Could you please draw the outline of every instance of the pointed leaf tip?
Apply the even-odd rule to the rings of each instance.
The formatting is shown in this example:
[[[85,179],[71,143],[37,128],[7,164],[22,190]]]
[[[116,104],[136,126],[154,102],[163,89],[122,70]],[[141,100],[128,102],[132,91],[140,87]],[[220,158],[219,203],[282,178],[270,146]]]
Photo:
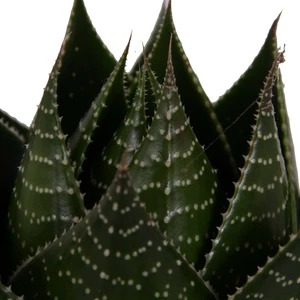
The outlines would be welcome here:
[[[251,138],[251,125],[255,124],[254,116],[258,106],[256,100],[264,87],[264,83],[269,72],[272,66],[277,53],[277,47],[276,32],[280,14],[279,15],[272,24],[265,41],[259,52],[247,70],[243,74],[227,92],[219,98],[219,100],[213,103],[215,113],[223,128],[226,128],[232,124],[234,124],[225,134],[230,146],[235,162],[238,167],[242,167],[244,164],[244,160],[243,155],[249,152],[249,145],[246,141]],[[244,117],[240,118],[241,114]]]
[[[171,0],[164,0],[164,3],[163,4],[165,8],[166,9],[171,6],[172,3]]]
[[[257,272],[257,267],[264,265],[268,256],[273,256],[278,250],[279,246],[285,243],[290,232],[290,224],[288,201],[288,182],[278,135],[273,104],[274,99],[272,91],[277,74],[278,64],[284,61],[283,52],[277,53],[271,69],[265,81],[263,90],[260,96],[259,109],[255,119],[256,123],[253,129],[249,152],[245,159],[245,166],[241,170],[241,177],[236,186],[235,192],[228,210],[223,217],[223,222],[219,229],[219,233],[214,242],[211,254],[206,261],[205,270],[202,275],[204,279],[209,281],[222,297],[235,291],[234,286],[242,286],[249,276]]]
[[[101,39],[98,35],[91,21],[83,1],[75,0],[73,5],[66,31],[66,36],[64,49],[62,57],[62,64],[58,78],[58,89],[57,91],[58,97],[57,101],[59,105],[58,110],[59,116],[63,117],[61,124],[63,133],[70,137],[74,132],[79,122],[89,108],[92,102],[98,94],[117,63],[115,59]]]
[[[75,173],[82,181],[81,186],[82,192],[86,192],[85,199],[85,204],[88,209],[93,207],[94,203],[98,201],[100,196],[98,187],[94,185],[96,177],[100,170],[96,167],[102,158],[98,156],[104,149],[107,144],[123,121],[127,111],[127,106],[124,88],[124,75],[127,55],[128,53],[131,39],[131,35],[123,53],[116,66],[106,82],[102,87],[101,91],[95,99],[85,115],[79,123],[76,129],[69,139],[69,147],[71,151],[71,157],[75,166]]]
[[[169,40],[168,63],[165,78],[164,88],[160,87],[148,63],[147,69],[157,107],[152,123],[144,140],[135,154],[129,166],[135,189],[146,204],[147,212],[152,213],[159,225],[161,231],[165,231],[169,239],[173,241],[176,247],[180,246],[181,251],[186,254],[188,262],[198,265],[203,264],[202,257],[210,248],[209,235],[213,235],[216,225],[210,216],[219,214],[220,208],[224,195],[216,175],[210,164],[202,147],[198,142],[189,123],[175,85],[175,80],[171,52],[172,39]],[[205,189],[200,187],[205,184]],[[206,184],[210,184],[210,189]],[[175,43],[173,49],[175,52]]]
[[[168,56],[167,67],[164,82],[164,86],[172,88],[172,87],[176,87],[176,82],[172,60],[172,34],[171,32],[170,39],[168,52]]]
[[[130,35],[126,48],[126,50],[130,48],[129,47],[131,42],[132,36],[132,32],[133,34],[132,29]]]
[[[277,76],[278,66],[285,61],[284,55],[285,51],[285,47],[284,45],[283,51],[278,51],[278,52],[272,66],[266,79],[266,83],[261,95],[261,101],[262,99],[261,108],[262,110],[266,109],[270,104],[271,106],[272,99],[269,95],[270,92],[272,95],[272,89],[275,84],[275,81]]]
[[[282,9],[281,11],[275,20],[275,23],[277,21],[278,22],[280,18],[283,11]]]
[[[203,145],[209,144],[213,141],[213,145],[207,152],[209,158],[214,168],[218,170],[218,174],[226,187],[226,191],[231,196],[233,192],[233,188],[232,181],[238,180],[238,172],[229,147],[224,134],[222,134],[222,127],[215,116],[211,104],[189,62],[176,31],[171,10],[171,1],[164,1],[161,10],[154,28],[148,41],[145,46],[145,50],[149,63],[147,67],[151,64],[151,68],[155,73],[155,81],[162,82],[166,79],[166,70],[168,51],[170,44],[170,33],[173,37],[172,48],[172,62],[176,76],[176,87],[180,92],[180,98],[185,109],[185,113],[188,117],[199,142]],[[149,119],[153,117],[157,102],[152,95],[147,95],[146,99]],[[132,69],[131,74],[136,71],[141,64],[144,55],[141,55],[137,60]],[[201,118],[199,118],[197,111],[203,112]],[[202,128],[207,128],[203,132]]]
[[[101,157],[93,165],[93,170],[97,171],[93,173],[93,185],[99,192],[98,201],[111,183],[114,177],[123,154],[125,156],[127,165],[129,164],[135,151],[139,146],[146,133],[146,123],[147,121],[145,111],[145,70],[140,70],[135,94],[131,106],[128,110],[123,122],[121,123],[119,127],[115,132],[113,136],[103,150]],[[127,154],[123,153],[127,151]]]
[[[52,241],[55,235],[61,235],[64,229],[68,228],[79,218],[85,215],[82,197],[70,163],[68,151],[65,144],[65,136],[61,129],[61,121],[58,115],[57,92],[57,80],[60,70],[62,54],[64,50],[64,43],[62,43],[59,53],[49,77],[42,99],[30,128],[30,133],[29,140],[16,180],[13,196],[10,204],[8,218],[9,225],[8,239],[8,243],[12,249],[9,254],[12,269],[24,259],[29,254],[34,254],[36,249],[47,241]]]
[[[143,202],[136,194],[132,186],[128,172],[119,168],[114,180],[107,192],[98,205],[94,207],[84,219],[28,262],[14,277],[12,285],[14,290],[25,295],[26,299],[46,299],[50,297],[60,299],[113,299],[123,299],[125,294],[128,299],[146,299],[165,298],[174,299],[178,298],[197,299],[200,294],[203,299],[211,300],[216,299],[210,289],[174,248],[169,243],[157,229],[154,223],[146,213]],[[43,273],[39,272],[43,267]]]

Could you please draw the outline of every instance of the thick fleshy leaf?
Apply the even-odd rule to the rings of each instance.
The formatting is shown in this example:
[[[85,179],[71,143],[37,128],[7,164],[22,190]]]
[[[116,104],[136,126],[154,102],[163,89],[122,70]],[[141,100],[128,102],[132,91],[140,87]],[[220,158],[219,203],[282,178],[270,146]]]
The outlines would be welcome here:
[[[218,101],[213,103],[214,110],[222,126],[226,130],[225,134],[229,143],[235,160],[238,167],[242,167],[244,163],[243,155],[246,155],[249,151],[249,144],[246,142],[251,139],[252,131],[251,125],[255,124],[254,114],[258,107],[257,102],[260,93],[264,86],[264,82],[267,75],[272,66],[276,53],[277,49],[276,30],[280,15],[278,17],[274,22],[260,51],[252,63],[246,71],[239,79],[224,95],[220,97]]]
[[[203,89],[186,56],[179,38],[177,34],[173,20],[170,0],[166,0],[163,4],[159,18],[151,36],[150,40],[145,47],[151,67],[157,76],[159,82],[163,81],[167,60],[167,56],[170,37],[172,35],[173,39],[172,50],[173,62],[176,78],[178,88],[185,111],[190,120],[191,125],[199,142],[203,145],[209,146],[205,151],[214,168],[218,170],[218,175],[222,182],[228,195],[232,195],[234,188],[232,182],[238,180],[238,171],[222,128],[219,123],[212,107],[212,105]],[[154,101],[149,97],[145,99],[148,102]],[[153,39],[156,34],[156,39],[153,43]],[[198,116],[201,111],[201,117]],[[155,102],[152,106],[156,106]]]
[[[90,182],[93,177],[93,173],[98,171],[94,169],[100,159],[100,155],[107,144],[115,132],[123,121],[127,111],[127,106],[124,91],[124,73],[125,65],[130,43],[130,39],[123,53],[123,54],[114,70],[87,112],[70,138],[68,144],[71,154],[72,163],[75,169],[75,174],[77,178],[84,168],[84,171],[79,178],[82,180],[81,187],[86,194],[85,199],[85,204],[87,208],[92,208],[95,203],[100,200],[99,189]],[[83,166],[84,159],[85,161]]]
[[[149,55],[155,46],[161,34],[163,24],[167,14],[168,9],[170,9],[170,0],[163,0],[163,3],[160,12],[153,29],[144,49],[144,53],[141,53],[140,55],[135,62],[131,69],[130,74],[135,75],[135,74],[140,68],[144,63],[144,57]],[[162,60],[161,62],[165,68],[166,65],[166,60]],[[168,39],[169,38],[170,39],[170,31]]]
[[[25,148],[25,145],[28,141],[28,129],[25,125],[20,123],[5,112],[0,109],[0,142],[1,140],[0,149],[0,189],[1,193],[0,198],[0,239],[1,243],[0,252],[0,278],[4,278],[4,273],[7,273],[6,266],[7,259],[6,258],[9,249],[7,249],[7,216],[9,203],[11,198],[17,174],[18,168],[20,165]]]
[[[0,123],[2,127],[4,127],[17,137],[22,143],[26,143],[28,140],[29,132],[29,128],[24,124],[20,122],[16,119],[4,111],[0,109]]]
[[[281,61],[283,53],[279,53],[269,74],[260,97],[259,108],[256,118],[256,123],[253,129],[253,136],[250,142],[250,151],[245,160],[245,165],[241,172],[241,177],[236,185],[236,189],[228,210],[223,216],[223,223],[219,229],[219,234],[213,242],[213,248],[207,256],[206,264],[202,274],[205,279],[209,281],[222,297],[235,291],[235,286],[240,286],[245,283],[248,275],[253,275],[256,271],[257,266],[262,266],[266,261],[268,255],[273,255],[278,251],[278,246],[286,243],[290,230],[289,226],[288,185],[286,171],[280,145],[272,101],[272,90],[278,65]]]
[[[268,260],[265,266],[258,269],[257,273],[253,276],[248,278],[247,283],[234,294],[230,299],[238,300],[239,299],[298,299],[300,292],[300,274],[299,270],[300,258],[300,233],[293,235],[288,243],[284,247],[280,247],[280,249],[276,255]]]
[[[135,96],[139,81],[139,74],[138,72],[134,75],[133,75],[129,73],[125,73],[124,80],[124,84],[125,94],[128,106],[131,106]]]
[[[13,281],[13,290],[23,293],[29,299],[125,299],[152,299],[159,298],[182,299],[215,299],[212,293],[195,271],[181,256],[159,231],[154,223],[146,213],[144,205],[134,191],[128,172],[123,163],[112,184],[103,198],[85,218],[43,251],[26,263],[15,275]]]
[[[298,174],[294,148],[290,126],[289,118],[287,112],[284,91],[284,85],[282,81],[282,77],[280,71],[278,77],[276,84],[274,88],[274,100],[275,118],[278,129],[278,133],[281,144],[281,148],[285,162],[287,173],[289,185],[289,203],[291,214],[291,225],[292,233],[296,234],[298,232],[300,223],[300,206],[299,183]]]
[[[158,222],[162,231],[166,231],[168,238],[173,240],[174,244],[180,247],[182,253],[186,255],[188,262],[199,264],[203,263],[204,255],[210,248],[211,244],[210,240],[218,221],[222,205],[224,206],[225,195],[221,189],[216,172],[212,167],[202,147],[195,136],[186,117],[176,86],[171,57],[171,46],[170,46],[167,70],[163,88],[157,88],[158,83],[154,82],[154,94],[159,95],[159,99],[157,99],[158,107],[151,126],[146,136],[137,152],[134,156],[130,165],[130,169],[133,180],[134,186],[141,197],[146,203],[146,208]],[[153,75],[149,69],[149,76],[151,81],[155,80]]]
[[[125,150],[129,151],[127,155],[127,165],[130,162],[134,153],[138,148],[142,140],[146,133],[146,129],[145,100],[145,70],[141,71],[140,70],[138,88],[137,86],[136,94],[131,107],[126,115],[125,119],[101,154],[101,160],[95,165],[92,179],[94,185],[96,185],[100,193],[99,200],[111,183],[116,173],[118,165]]]
[[[22,300],[23,298],[24,297],[20,297],[16,295],[12,292],[10,287],[7,287],[0,283],[0,300]]]
[[[1,202],[1,206],[0,213],[7,211],[5,208],[8,204],[16,178],[17,170],[19,166],[25,149],[25,145],[28,141],[28,129],[26,125],[20,123],[5,112],[0,109],[0,136],[1,140],[0,153],[0,178]],[[1,216],[0,220],[2,220]]]
[[[61,50],[57,60],[54,66],[45,89],[44,94],[30,129],[29,143],[26,148],[23,160],[19,170],[9,211],[10,254],[12,259],[13,266],[25,259],[27,255],[35,253],[37,247],[42,246],[47,241],[53,240],[56,235],[60,235],[64,229],[69,228],[73,223],[78,221],[85,213],[82,196],[81,196],[78,183],[75,179],[73,171],[69,161],[69,155],[66,149],[65,142],[65,137],[61,131],[60,120],[58,116],[56,99],[57,77],[59,71]]]
[[[133,83],[137,81],[136,74],[140,68],[144,63],[144,57],[149,55],[156,43],[161,32],[161,29],[165,19],[167,10],[169,6],[169,0],[164,0],[158,17],[150,36],[143,51],[139,56],[135,62],[129,74],[130,78],[132,78]],[[154,113],[156,109],[156,101],[154,95],[149,92],[146,96],[146,106],[147,110],[146,111],[148,119],[148,124],[151,125],[152,120]],[[162,60],[163,75],[161,76],[163,77],[166,65],[166,60]],[[146,81],[146,90],[151,90],[150,82]],[[170,39],[170,35],[169,33],[168,39]],[[131,85],[134,87],[134,84]],[[132,89],[131,87],[129,91]]]
[[[19,122],[13,118],[4,111],[0,110],[0,137],[1,141],[0,150],[0,181],[1,199],[0,220],[4,219],[1,217],[2,213],[7,212],[7,207],[12,191],[15,182],[17,171],[19,166],[25,149],[25,145],[28,141],[28,136],[29,134],[27,126]]]
[[[63,116],[62,123],[62,129],[65,134],[71,135],[77,127],[79,122],[89,108],[92,102],[97,96],[116,64],[116,60],[101,40],[93,26],[87,13],[83,0],[74,0],[72,11],[66,33],[67,38],[65,42],[64,53],[62,56],[62,64],[58,78],[58,86],[57,91],[58,97],[57,101],[59,105],[58,110],[60,116]]]

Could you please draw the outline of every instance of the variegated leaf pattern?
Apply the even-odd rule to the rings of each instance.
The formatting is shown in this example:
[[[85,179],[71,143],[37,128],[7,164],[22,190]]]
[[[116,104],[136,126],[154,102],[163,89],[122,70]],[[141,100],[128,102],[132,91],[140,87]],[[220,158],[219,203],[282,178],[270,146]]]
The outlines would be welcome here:
[[[123,53],[123,54],[114,70],[101,90],[99,94],[92,103],[88,111],[84,116],[70,138],[68,145],[70,149],[76,176],[78,176],[82,170],[81,167],[85,158],[84,154],[89,144],[91,143],[93,135],[95,135],[95,130],[99,125],[103,118],[107,115],[108,105],[120,106],[121,111],[126,111],[126,105],[124,96],[123,83],[124,69],[129,47],[129,43]],[[121,94],[120,99],[116,98]]]
[[[284,61],[283,53],[277,49],[276,30],[280,15],[275,20],[259,53],[249,68],[239,79],[216,103],[211,104],[185,54],[173,21],[171,0],[164,0],[160,13],[144,52],[138,59],[129,73],[124,72],[129,43],[118,63],[98,36],[87,13],[83,0],[74,0],[64,43],[50,77],[36,115],[30,129],[0,110],[0,239],[1,243],[0,278],[0,299],[23,299],[17,296],[25,294],[24,299],[185,299],[300,299],[299,238],[300,206],[299,187],[295,156],[284,94],[284,88],[278,64]],[[124,149],[126,154],[118,164]]]
[[[135,75],[143,64],[145,56],[147,57],[155,46],[157,42],[160,37],[163,24],[165,20],[167,14],[167,10],[170,9],[171,1],[169,0],[163,0],[162,2],[162,6],[153,29],[149,38],[144,48],[144,49],[143,53],[141,53],[135,62],[130,71],[130,75]],[[161,61],[165,68],[166,64],[166,60],[162,61]]]
[[[86,217],[51,245],[31,259],[14,276],[12,285],[14,291],[25,294],[26,299],[112,299],[153,299],[158,298],[181,299],[216,299],[210,290],[195,271],[165,238],[159,231],[155,223],[147,214],[143,203],[134,191],[128,171],[123,162],[117,173],[114,181],[101,201]],[[41,275],[40,269],[44,270]]]
[[[232,182],[238,180],[238,170],[232,155],[230,147],[223,132],[223,129],[218,120],[210,102],[206,94],[201,85],[197,76],[193,70],[185,53],[178,35],[173,21],[171,0],[166,0],[163,3],[158,20],[153,30],[150,40],[145,46],[145,50],[152,69],[155,73],[159,82],[163,81],[166,66],[170,35],[173,39],[172,48],[173,63],[176,76],[176,80],[182,103],[185,108],[185,113],[190,118],[190,122],[197,138],[202,145],[210,145],[205,151],[214,168],[218,170],[218,175],[229,197],[233,194],[234,186]],[[146,99],[150,110],[156,107],[156,103],[151,104],[155,99],[149,94]],[[198,116],[201,111],[201,118]],[[153,40],[156,35],[156,41]]]
[[[147,211],[151,212],[154,219],[158,221],[160,227],[174,243],[187,258],[190,263],[203,264],[203,256],[210,247],[210,240],[218,221],[218,216],[224,203],[225,197],[218,180],[216,172],[212,167],[202,147],[199,143],[192,130],[187,119],[177,90],[171,58],[171,42],[170,44],[168,66],[163,86],[160,90],[160,97],[157,101],[158,105],[152,124],[147,133],[146,137],[141,144],[130,165],[130,169],[133,180],[134,186],[141,197],[146,203]],[[159,92],[156,85],[155,94]],[[150,79],[154,75],[150,73]]]
[[[118,129],[108,144],[103,151],[100,160],[96,162],[94,169],[96,169],[98,173],[93,173],[92,183],[98,187],[100,193],[99,199],[111,183],[114,177],[121,158],[125,150],[129,151],[127,155],[127,164],[129,164],[135,151],[137,150],[142,140],[146,133],[147,126],[146,122],[145,105],[145,69],[139,71],[139,79],[135,97],[131,106],[129,109],[124,121]]]
[[[161,29],[163,25],[166,15],[167,9],[169,8],[170,2],[169,0],[164,0],[158,17],[150,36],[146,44],[143,48],[143,53],[141,53],[135,62],[128,75],[134,83],[133,80],[137,81],[136,74],[141,66],[144,64],[144,57],[149,55],[155,45],[157,41],[160,37]],[[156,99],[152,93],[147,93],[146,98],[146,106],[147,110],[146,111],[148,118],[148,124],[151,125],[154,113],[156,109]],[[166,60],[161,60],[162,71],[164,75],[166,64]],[[150,82],[146,82],[146,89],[151,90]],[[160,53],[167,53],[165,50]],[[168,41],[170,38],[170,34],[169,32]],[[164,78],[162,76],[161,80]],[[131,85],[134,86],[134,84]]]
[[[13,134],[23,143],[28,142],[29,130],[29,128],[24,124],[20,122],[16,119],[4,111],[0,109],[0,122],[2,129],[3,127],[5,128]]]
[[[62,58],[62,64],[58,78],[58,86],[57,91],[58,97],[57,101],[59,105],[58,108],[59,115],[63,117],[61,121],[62,131],[70,137],[77,127],[79,122],[87,111],[99,92],[117,63],[115,59],[98,35],[87,13],[83,0],[74,0],[74,2],[66,32],[66,37],[64,51]]]
[[[68,141],[68,146],[71,152],[72,163],[75,169],[76,177],[80,176],[82,190],[86,193],[85,200],[85,204],[88,209],[92,208],[96,202],[100,200],[100,195],[99,190],[91,181],[98,170],[95,167],[96,162],[102,158],[100,156],[104,148],[112,137],[114,133],[124,120],[126,114],[127,108],[124,91],[124,70],[130,43],[130,39],[117,65],[91,106]]]
[[[271,68],[277,52],[277,45],[276,32],[280,14],[273,23],[270,29],[264,44],[258,54],[249,67],[225,94],[220,97],[217,101],[213,103],[214,110],[223,128],[226,129],[225,133],[234,158],[238,167],[242,167],[244,164],[244,160],[243,155],[246,155],[249,151],[249,144],[246,142],[250,140],[252,133],[252,127],[255,123],[254,115],[258,107],[257,102],[260,93],[264,86],[264,80]]]
[[[65,137],[61,131],[60,120],[57,111],[56,95],[57,81],[57,76],[59,71],[61,51],[50,75],[49,80],[46,86],[43,97],[31,126],[29,141],[18,174],[11,203],[9,209],[8,221],[9,225],[11,257],[13,266],[25,259],[30,254],[34,254],[37,248],[54,239],[55,235],[60,235],[64,229],[68,229],[74,222],[76,223],[85,213],[82,196],[79,189],[79,183],[75,180],[74,173],[69,160],[69,154],[65,145]]]
[[[291,299],[295,300],[299,299],[300,293],[300,275],[299,271],[300,263],[300,233],[296,235],[292,235],[289,241],[285,246],[280,248],[277,254],[271,258],[269,257],[266,264],[262,268],[258,268],[257,272],[254,276],[248,277],[248,281],[243,287],[239,288],[235,294],[231,297],[229,297],[230,300],[249,299]]]
[[[256,271],[257,266],[262,266],[266,261],[268,255],[274,255],[278,250],[279,245],[286,243],[290,230],[289,224],[288,191],[288,184],[285,166],[280,145],[272,101],[272,90],[278,65],[282,60],[283,53],[279,53],[266,80],[264,88],[261,93],[258,112],[256,116],[256,123],[253,128],[253,136],[249,144],[250,148],[249,154],[245,157],[245,165],[241,172],[241,178],[236,184],[236,189],[234,195],[230,200],[229,210],[223,216],[223,223],[220,227],[218,235],[213,242],[213,248],[206,258],[206,265],[202,272],[203,278],[209,281],[218,292],[222,299],[226,299],[226,295],[234,293],[234,287],[244,284],[248,275],[253,275]]]

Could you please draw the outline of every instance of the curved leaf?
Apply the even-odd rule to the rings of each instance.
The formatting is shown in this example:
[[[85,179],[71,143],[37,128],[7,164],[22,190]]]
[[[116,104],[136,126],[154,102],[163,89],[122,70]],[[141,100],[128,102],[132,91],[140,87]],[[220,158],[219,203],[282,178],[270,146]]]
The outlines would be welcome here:
[[[230,299],[236,299],[234,300],[245,299],[298,299],[300,292],[300,275],[299,271],[300,255],[300,233],[293,235],[288,243],[284,247],[280,247],[280,249],[276,255],[268,260],[264,267],[258,269],[257,273],[253,277],[249,277],[247,283],[234,294]]]
[[[101,40],[92,24],[85,8],[83,0],[74,0],[72,11],[66,33],[66,39],[64,48],[64,52],[62,56],[62,64],[58,78],[58,86],[57,91],[58,97],[57,101],[59,105],[58,110],[60,116],[62,116],[62,129],[65,134],[71,135],[77,127],[79,122],[89,108],[92,102],[100,91],[116,64],[116,60]]]
[[[300,223],[300,206],[299,183],[298,174],[294,148],[290,126],[289,118],[287,112],[284,91],[284,87],[281,74],[279,69],[279,73],[276,84],[274,88],[274,99],[275,118],[278,129],[278,133],[281,144],[281,148],[283,155],[287,172],[287,176],[289,184],[289,205],[291,213],[291,225],[292,233],[296,234],[298,232]]]
[[[75,169],[75,175],[82,180],[81,187],[83,191],[87,193],[85,197],[85,204],[87,208],[92,208],[95,203],[100,200],[99,190],[90,182],[94,172],[98,172],[95,169],[96,162],[101,159],[99,156],[117,129],[123,121],[127,110],[127,106],[124,91],[124,73],[125,65],[130,43],[130,39],[119,61],[114,70],[87,112],[68,141],[68,146],[71,152],[72,163]],[[83,168],[84,172],[81,173]],[[83,166],[84,159],[85,161]]]
[[[190,119],[190,123],[197,138],[202,145],[208,146],[205,151],[213,167],[218,170],[218,175],[228,195],[232,195],[234,188],[233,181],[238,180],[238,170],[231,154],[231,150],[218,120],[212,107],[212,105],[203,89],[186,56],[174,25],[171,7],[171,1],[164,1],[159,18],[151,36],[150,40],[146,45],[145,50],[152,69],[157,76],[159,82],[162,82],[165,72],[170,36],[172,35],[173,39],[172,50],[173,62],[177,84],[182,103],[185,108],[185,112]],[[155,101],[149,97],[145,100],[148,102]],[[152,103],[152,107],[156,107],[156,103]],[[153,39],[156,34],[156,39],[153,43]],[[201,118],[199,114],[201,111]]]
[[[0,198],[0,239],[1,243],[0,252],[0,278],[4,278],[7,274],[8,270],[6,270],[7,259],[6,258],[9,252],[7,241],[7,216],[9,203],[11,199],[14,186],[17,174],[18,168],[20,165],[25,148],[25,145],[28,141],[28,129],[24,124],[20,123],[5,112],[0,109],[0,139],[1,143],[0,148],[0,189],[1,193]]]
[[[15,181],[18,167],[19,167],[25,148],[25,144],[28,143],[28,139],[29,131],[26,125],[22,124],[0,109],[0,136],[1,140],[0,153],[0,179],[1,201],[1,207],[0,211],[2,215],[2,213],[7,212],[7,207],[9,200],[11,197],[12,191]],[[0,215],[0,220],[3,220],[4,216],[3,214],[3,219]]]
[[[134,153],[138,148],[141,142],[146,133],[146,129],[145,100],[145,70],[141,71],[140,70],[138,88],[137,86],[136,94],[131,107],[126,115],[125,119],[101,154],[101,160],[96,162],[93,168],[93,175],[92,180],[94,185],[96,185],[100,192],[99,199],[111,183],[116,173],[118,165],[125,150],[129,151],[127,155],[127,165],[131,160]]]
[[[163,0],[163,3],[158,17],[150,36],[145,46],[144,53],[141,53],[140,55],[135,62],[130,72],[131,75],[135,75],[135,74],[140,68],[143,65],[144,61],[145,53],[147,57],[148,56],[155,46],[157,41],[161,34],[162,29],[167,13],[168,9],[170,9],[171,1],[169,0]],[[163,64],[166,61],[162,61]]]
[[[145,212],[144,205],[137,196],[132,187],[128,171],[123,164],[118,171],[114,181],[103,198],[84,219],[52,244],[26,263],[15,275],[13,282],[13,290],[21,292],[30,299],[36,298],[41,299],[116,299],[151,299],[167,297],[171,299],[216,299],[199,276],[167,241],[157,229],[155,224]]]
[[[182,253],[186,255],[188,261],[197,264],[203,264],[204,255],[209,249],[211,245],[210,239],[218,222],[218,217],[226,199],[218,181],[216,171],[212,168],[203,148],[197,140],[188,122],[177,91],[171,58],[171,45],[170,43],[168,66],[163,87],[158,87],[158,83],[154,82],[153,86],[154,94],[159,95],[157,100],[158,106],[151,126],[148,131],[146,136],[137,152],[134,156],[130,165],[130,169],[134,186],[141,197],[146,203],[147,211],[151,212],[153,216],[157,220],[162,231],[166,231],[168,238],[173,240],[174,244],[180,247]],[[149,69],[149,77],[152,82],[154,77]]]
[[[22,124],[0,109],[0,136],[1,140],[0,153],[0,181],[1,199],[0,220],[4,220],[4,215],[6,215],[7,209],[8,204],[11,197],[12,192],[16,177],[17,171],[24,153],[25,148],[25,144],[28,143],[28,139],[29,131],[26,125]],[[3,218],[1,216],[3,212]]]
[[[257,109],[257,101],[260,93],[264,86],[264,82],[267,75],[272,66],[276,54],[277,48],[276,32],[280,14],[272,25],[264,44],[255,59],[246,71],[239,79],[224,95],[220,97],[218,101],[213,103],[214,110],[220,123],[226,131],[225,133],[234,158],[238,167],[242,167],[244,163],[243,155],[246,155],[249,151],[249,144],[246,142],[251,139],[252,131],[251,125],[255,124],[254,114]]]
[[[24,124],[20,122],[16,119],[14,118],[4,111],[0,109],[0,124],[17,137],[22,143],[26,143],[28,141],[29,131],[28,127]]]
[[[65,144],[65,137],[61,131],[60,120],[58,116],[56,99],[57,77],[60,65],[61,51],[49,77],[40,105],[30,128],[29,144],[27,145],[23,160],[19,170],[9,211],[8,217],[10,240],[10,253],[12,261],[12,266],[14,267],[29,255],[35,253],[37,247],[44,245],[45,242],[53,240],[56,235],[60,235],[64,229],[68,228],[81,217],[85,215],[82,196],[79,189],[79,185],[74,176],[73,170],[69,161],[69,156]]]
[[[272,102],[272,90],[278,66],[283,54],[279,53],[268,76],[263,90],[260,97],[259,108],[256,118],[256,123],[253,129],[253,137],[249,144],[251,149],[245,160],[245,166],[241,171],[242,175],[236,185],[236,189],[228,210],[223,216],[223,223],[219,229],[219,234],[213,242],[213,248],[207,256],[206,264],[202,274],[205,279],[209,281],[222,297],[235,291],[235,287],[244,284],[248,275],[253,275],[256,271],[256,267],[264,264],[268,255],[273,255],[278,251],[278,246],[286,243],[290,230],[288,199],[288,182],[274,115],[274,110]]]

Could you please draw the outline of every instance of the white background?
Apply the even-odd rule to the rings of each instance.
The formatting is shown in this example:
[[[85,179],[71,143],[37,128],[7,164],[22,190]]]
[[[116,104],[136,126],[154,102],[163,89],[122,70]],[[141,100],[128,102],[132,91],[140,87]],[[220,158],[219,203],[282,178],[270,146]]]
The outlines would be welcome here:
[[[286,45],[286,62],[281,65],[286,95],[297,159],[300,164],[300,136],[297,130],[300,118],[298,109],[299,95],[298,88],[300,84],[299,76],[300,64],[300,9],[296,0],[205,0],[173,0],[173,15],[176,28],[186,53],[206,92],[212,101],[217,100],[239,77],[251,63],[263,43],[273,21],[283,9],[278,29],[278,46]],[[29,126],[34,115],[45,85],[63,39],[74,0],[0,0],[0,107]],[[133,35],[127,66],[128,71],[142,50],[142,42],[146,43],[154,25],[162,4],[162,0],[85,0],[86,6],[97,32],[113,54],[118,59],[123,51],[132,29]]]

